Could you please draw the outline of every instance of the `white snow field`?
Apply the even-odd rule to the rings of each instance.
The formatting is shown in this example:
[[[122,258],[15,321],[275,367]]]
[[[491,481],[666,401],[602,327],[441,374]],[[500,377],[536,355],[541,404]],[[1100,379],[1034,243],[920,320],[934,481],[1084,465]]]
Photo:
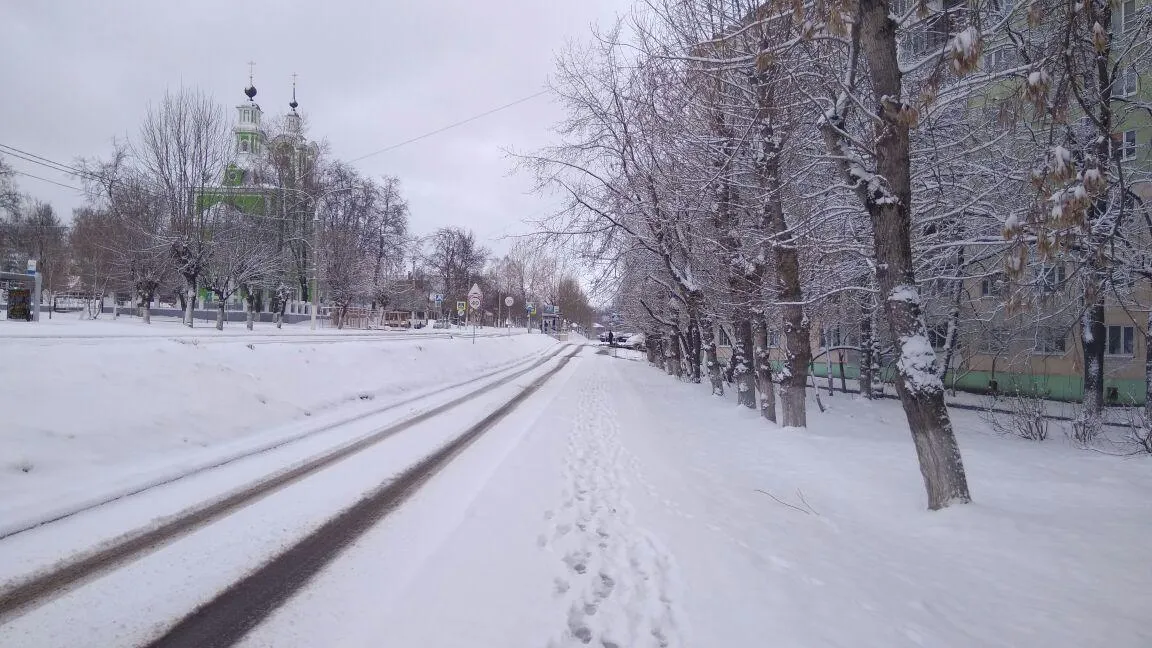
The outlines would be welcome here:
[[[809,411],[809,430],[775,428],[704,386],[680,383],[625,351],[615,358],[588,348],[339,556],[238,644],[249,648],[333,646],[682,648],[687,647],[1144,647],[1152,645],[1152,577],[1147,548],[1152,531],[1152,465],[1147,458],[1123,458],[1078,450],[1056,438],[1039,444],[992,435],[976,412],[953,411],[975,503],[930,513],[899,402],[823,396],[829,412]],[[511,383],[466,405],[449,419],[436,418],[311,477],[11,620],[0,620],[0,646],[134,646],[151,639],[200,602],[353,499],[380,476],[409,465],[517,389]],[[51,536],[107,527],[128,513],[172,498],[179,481],[0,541],[0,563],[23,561],[53,545]],[[355,355],[410,357],[441,343],[459,359],[474,349],[446,339],[417,353],[404,341],[318,345],[308,358],[333,381],[344,381],[341,361],[368,371]],[[236,480],[269,468],[254,460],[201,473],[182,487]],[[505,342],[505,357],[540,352],[545,336],[519,336]],[[292,345],[275,352],[238,346],[243,358],[297,353]],[[138,368],[159,382],[164,364],[137,357]],[[407,380],[433,379],[433,370],[412,369]],[[545,368],[512,382],[524,385]]]
[[[385,520],[249,637],[243,646],[308,646],[325,636],[333,646],[424,646],[795,647],[1152,646],[1147,616],[1152,594],[1146,547],[1152,528],[1150,463],[1086,453],[1054,441],[1038,444],[988,435],[975,414],[955,413],[976,504],[929,512],[902,412],[895,401],[865,403],[838,394],[827,414],[811,413],[809,431],[774,428],[698,386],[681,384],[638,361],[588,355],[563,383],[550,406],[529,407],[466,453],[394,516]]]
[[[478,376],[554,347],[556,341],[543,335],[514,335],[481,329],[476,337],[430,329],[408,332],[308,330],[306,323],[278,330],[266,324],[251,332],[236,324],[220,332],[206,326],[189,329],[172,320],[155,320],[150,327],[137,321],[57,319],[37,324],[3,323],[0,329],[0,411],[4,411],[0,456],[0,536],[25,527],[262,446],[302,434],[343,417]]]

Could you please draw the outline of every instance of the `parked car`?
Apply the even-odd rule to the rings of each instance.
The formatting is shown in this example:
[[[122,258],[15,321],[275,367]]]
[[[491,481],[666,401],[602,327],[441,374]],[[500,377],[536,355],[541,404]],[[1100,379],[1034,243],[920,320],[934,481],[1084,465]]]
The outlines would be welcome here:
[[[626,346],[629,348],[636,350],[645,350],[646,338],[643,333],[628,336]]]
[[[616,345],[621,346],[626,346],[630,335],[625,333],[621,333],[616,335],[614,341]]]

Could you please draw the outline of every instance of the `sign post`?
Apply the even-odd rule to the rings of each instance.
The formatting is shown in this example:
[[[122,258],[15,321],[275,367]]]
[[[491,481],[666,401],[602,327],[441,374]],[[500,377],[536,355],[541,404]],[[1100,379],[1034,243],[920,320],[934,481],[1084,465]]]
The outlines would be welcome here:
[[[473,330],[473,343],[475,343],[476,331],[476,324],[475,319],[471,317],[471,316],[481,309],[483,294],[477,284],[474,284],[468,294],[468,305],[470,306],[470,318],[472,322]]]
[[[508,308],[508,318],[509,322],[505,322],[505,327],[508,331],[508,335],[510,335],[510,327],[509,325],[511,317],[511,308],[514,304],[514,300],[512,296],[507,296],[504,301],[504,305]]]

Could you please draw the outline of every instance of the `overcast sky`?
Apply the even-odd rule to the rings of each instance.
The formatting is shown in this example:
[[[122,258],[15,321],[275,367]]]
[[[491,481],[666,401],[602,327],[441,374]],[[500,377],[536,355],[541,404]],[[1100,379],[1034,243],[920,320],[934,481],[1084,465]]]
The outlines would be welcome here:
[[[266,117],[286,112],[291,92],[291,74],[297,73],[300,111],[308,116],[312,138],[327,140],[335,157],[349,160],[538,92],[551,72],[554,54],[569,40],[586,40],[592,23],[607,23],[632,3],[628,0],[347,0],[280,2],[243,0],[182,2],[37,0],[0,3],[0,142],[60,162],[107,153],[112,136],[134,136],[149,104],[170,87],[197,85],[231,108],[245,100],[249,59],[256,62],[255,85]],[[549,204],[528,194],[529,178],[513,174],[500,148],[529,149],[547,143],[559,112],[546,95],[427,139],[355,163],[365,175],[398,175],[411,204],[413,230],[423,234],[448,223],[472,228],[492,248],[504,250],[500,235],[525,231],[522,221],[542,214]],[[82,202],[75,192],[23,176],[16,176],[22,190],[53,203],[64,216]],[[76,179],[6,156],[15,169],[76,185]]]

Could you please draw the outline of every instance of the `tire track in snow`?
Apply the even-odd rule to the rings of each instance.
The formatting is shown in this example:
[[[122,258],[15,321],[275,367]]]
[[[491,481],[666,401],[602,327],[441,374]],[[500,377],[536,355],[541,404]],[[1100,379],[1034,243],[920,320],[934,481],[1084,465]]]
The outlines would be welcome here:
[[[605,648],[675,648],[683,646],[673,584],[675,577],[673,559],[647,532],[637,526],[625,491],[629,485],[627,473],[634,461],[618,442],[619,426],[608,400],[604,380],[587,380],[580,389],[579,412],[568,437],[564,471],[565,488],[559,508],[544,513],[549,525],[547,533],[540,536],[537,544],[559,556],[553,594],[563,601],[567,610],[562,629],[548,644],[548,648],[564,648],[591,644]]]

